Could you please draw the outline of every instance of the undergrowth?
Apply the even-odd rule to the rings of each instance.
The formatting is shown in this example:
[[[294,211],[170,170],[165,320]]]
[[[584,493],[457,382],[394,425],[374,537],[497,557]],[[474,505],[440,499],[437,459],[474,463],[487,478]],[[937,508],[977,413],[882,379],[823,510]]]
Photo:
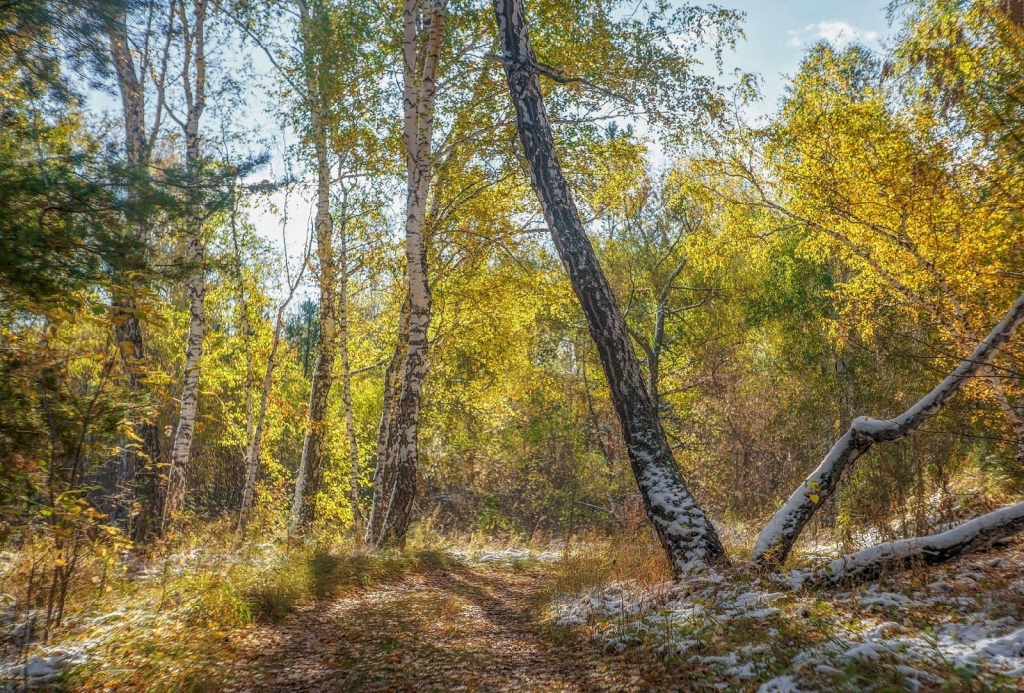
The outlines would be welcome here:
[[[563,547],[558,561],[553,564],[553,579],[549,586],[553,593],[573,594],[614,582],[632,581],[640,585],[650,585],[664,583],[673,577],[664,552],[650,528],[641,526],[622,531],[610,537],[595,535],[584,535]]]
[[[367,552],[354,540],[325,535],[313,536],[300,543],[283,541],[233,548],[229,529],[216,527],[143,558],[126,554],[116,560],[97,556],[81,563],[67,601],[70,606],[63,627],[45,641],[45,652],[87,652],[87,663],[71,670],[62,683],[65,690],[184,691],[216,690],[223,662],[234,657],[232,634],[255,623],[276,623],[305,604],[394,581],[414,572],[455,566],[457,558],[433,548],[437,541],[414,541],[406,551]],[[14,603],[25,603],[25,596],[17,592],[26,579],[16,567],[4,574],[0,589]],[[26,656],[32,651],[31,639],[9,637],[4,644],[8,662],[16,649]],[[31,620],[31,603],[26,605],[19,617]],[[35,640],[42,641],[43,632],[35,632]]]

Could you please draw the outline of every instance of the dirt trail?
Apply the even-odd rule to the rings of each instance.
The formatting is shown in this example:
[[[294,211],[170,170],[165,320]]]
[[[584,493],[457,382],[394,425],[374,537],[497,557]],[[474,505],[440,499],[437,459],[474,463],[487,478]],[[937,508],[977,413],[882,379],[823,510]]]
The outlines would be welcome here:
[[[537,595],[548,578],[540,571],[475,566],[431,571],[330,601],[313,604],[293,614],[277,625],[254,628],[238,645],[239,656],[234,664],[231,691],[565,691],[686,690],[685,683],[671,679],[660,660],[638,661],[635,656],[608,654],[587,639],[565,638],[554,644],[545,628],[537,623]]]

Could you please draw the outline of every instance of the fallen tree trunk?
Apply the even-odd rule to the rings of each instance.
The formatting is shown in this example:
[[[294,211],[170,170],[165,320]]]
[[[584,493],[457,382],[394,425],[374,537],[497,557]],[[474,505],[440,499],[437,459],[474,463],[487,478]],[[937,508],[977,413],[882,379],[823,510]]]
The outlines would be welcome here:
[[[865,582],[873,579],[888,571],[901,570],[916,564],[933,565],[945,562],[961,555],[981,550],[1000,540],[1021,532],[1024,528],[1024,501],[976,518],[947,531],[935,535],[884,543],[840,558],[819,570],[802,583],[808,588]]]
[[[836,491],[842,473],[876,443],[896,441],[912,433],[942,408],[969,380],[977,375],[1007,341],[1024,319],[1024,294],[1022,294],[1004,318],[961,364],[936,387],[904,413],[891,420],[879,420],[863,417],[855,419],[848,430],[835,444],[821,463],[766,525],[753,551],[751,562],[760,569],[771,570],[783,564],[797,538],[818,507]]]
[[[622,430],[631,466],[649,517],[677,578],[710,565],[728,564],[726,553],[711,522],[688,490],[662,428],[653,401],[648,393],[622,312],[594,252],[558,160],[538,78],[539,67],[531,48],[522,0],[493,0],[499,33],[501,56],[517,117],[517,129],[529,165],[532,185],[539,199],[555,245],[588,322],[589,331],[596,344]]]

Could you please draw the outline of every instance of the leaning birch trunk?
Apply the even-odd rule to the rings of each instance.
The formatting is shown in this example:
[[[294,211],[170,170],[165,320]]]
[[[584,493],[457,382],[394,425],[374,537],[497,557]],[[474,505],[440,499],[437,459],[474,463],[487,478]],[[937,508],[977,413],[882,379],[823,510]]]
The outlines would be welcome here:
[[[395,348],[385,372],[382,411],[378,432],[376,448],[376,463],[373,480],[373,501],[364,538],[365,543],[375,547],[379,541],[381,527],[390,502],[395,472],[395,456],[392,444],[397,439],[393,432],[398,399],[401,391],[403,358],[407,350],[410,305],[407,297],[403,302],[400,309],[398,333]]]
[[[289,534],[297,534],[314,522],[316,511],[316,497],[320,489],[323,471],[323,449],[328,401],[333,382],[333,370],[338,329],[336,300],[337,284],[337,268],[333,245],[333,222],[330,212],[330,188],[331,176],[328,147],[328,137],[322,114],[322,98],[317,86],[311,59],[307,54],[306,98],[317,161],[317,200],[315,224],[318,264],[320,331],[318,343],[319,352],[312,378],[307,427],[295,488]],[[304,0],[297,0],[304,43],[303,51],[309,51],[311,28],[308,7]]]
[[[428,32],[422,59],[417,47],[419,1],[404,0],[404,120],[403,137],[407,157],[406,256],[410,308],[407,346],[402,386],[395,411],[388,444],[395,450],[394,479],[376,545],[404,543],[415,499],[418,458],[418,429],[422,386],[427,373],[428,339],[431,299],[427,268],[427,245],[424,227],[433,166],[432,144],[437,71],[442,43],[446,0],[430,0],[428,16],[423,17],[423,30]]]
[[[846,433],[838,440],[818,467],[794,493],[767,524],[753,550],[752,563],[761,569],[772,570],[784,563],[794,543],[817,508],[836,491],[842,473],[876,443],[892,442],[909,435],[940,410],[965,384],[978,375],[1024,320],[1024,294],[1022,294],[1004,318],[959,366],[935,388],[909,409],[894,419],[883,421],[862,417],[855,419]]]
[[[128,513],[129,533],[135,544],[146,544],[158,533],[161,511],[159,478],[156,466],[160,455],[159,432],[156,423],[143,415],[131,422],[135,441],[125,447],[121,482],[131,482],[138,508]],[[145,94],[129,47],[126,17],[122,12],[108,30],[109,47],[121,96],[125,130],[125,161],[130,168],[145,172],[150,160],[145,118]],[[133,296],[127,296],[114,302],[112,314],[116,341],[121,355],[122,369],[128,389],[135,393],[149,395],[145,382],[145,351],[142,327],[136,313],[137,304]],[[143,242],[148,241],[149,229],[145,220],[139,220],[134,227],[136,238]],[[159,112],[154,122],[154,131],[159,129]],[[162,83],[158,80],[157,87],[162,97]],[[133,288],[139,288],[138,282],[133,282]]]
[[[243,489],[242,500],[236,532],[236,544],[242,544],[253,503],[255,484],[258,473],[262,434],[264,428],[269,396],[272,384],[272,378],[284,324],[284,315],[302,279],[308,256],[308,244],[307,253],[303,257],[301,265],[294,282],[290,283],[288,296],[277,309],[275,320],[275,327],[262,386],[255,425],[247,446],[245,456],[246,477]]]
[[[201,361],[205,328],[205,279],[203,234],[204,216],[199,208],[198,193],[189,191],[189,207],[186,218],[187,240],[187,258],[192,274],[188,282],[189,308],[190,318],[185,356],[184,379],[179,417],[173,444],[162,522],[161,534],[165,534],[184,505],[187,467],[189,461],[197,416]],[[186,46],[192,46],[187,53],[182,76],[187,112],[184,128],[186,163],[189,185],[198,186],[202,168],[199,137],[199,122],[205,107],[205,27],[207,0],[196,0],[193,4],[195,22],[191,32],[186,32]],[[194,63],[194,85],[190,80],[188,56]],[[183,27],[187,25],[185,18],[186,13],[182,2],[181,11]]]
[[[982,550],[1003,539],[1024,531],[1024,503],[1018,503],[981,516],[939,534],[885,543],[839,558],[804,580],[801,585],[806,588],[862,583],[876,578],[885,573],[899,571],[915,565],[934,565],[945,562],[961,555]]]
[[[522,0],[494,0],[503,62],[516,113],[519,134],[530,168],[532,185],[539,198],[555,244],[588,321],[589,331],[597,346],[624,437],[633,472],[650,518],[677,578],[710,565],[727,563],[727,557],[713,526],[686,487],[646,387],[621,310],[600,267],[559,164],[539,84],[536,61],[529,42]]]

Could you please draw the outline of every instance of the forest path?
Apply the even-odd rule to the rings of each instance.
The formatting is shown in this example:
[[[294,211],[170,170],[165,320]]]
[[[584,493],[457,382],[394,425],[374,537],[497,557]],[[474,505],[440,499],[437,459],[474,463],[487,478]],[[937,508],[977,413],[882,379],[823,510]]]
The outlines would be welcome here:
[[[231,691],[586,691],[679,690],[680,681],[672,682],[660,659],[637,660],[635,655],[609,653],[590,640],[564,636],[553,642],[554,632],[537,620],[551,576],[539,567],[513,568],[477,564],[433,570],[407,576],[400,581],[304,607],[277,624],[257,627],[236,644],[239,655],[233,666]]]

